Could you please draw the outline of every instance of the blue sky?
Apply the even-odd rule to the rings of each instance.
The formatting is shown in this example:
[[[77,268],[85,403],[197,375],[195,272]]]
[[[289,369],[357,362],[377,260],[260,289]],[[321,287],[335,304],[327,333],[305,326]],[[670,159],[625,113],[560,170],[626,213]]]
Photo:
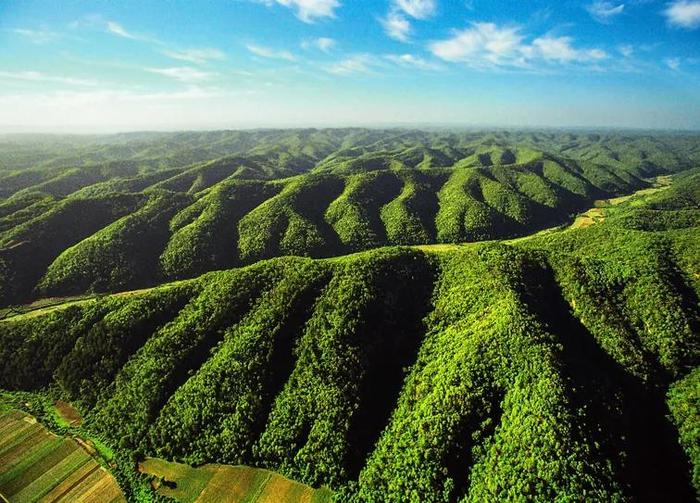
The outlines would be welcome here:
[[[0,127],[5,130],[98,131],[278,126],[413,125],[622,127],[700,129],[700,0],[562,0],[558,2],[475,0],[251,0],[147,1],[3,0],[0,7]]]

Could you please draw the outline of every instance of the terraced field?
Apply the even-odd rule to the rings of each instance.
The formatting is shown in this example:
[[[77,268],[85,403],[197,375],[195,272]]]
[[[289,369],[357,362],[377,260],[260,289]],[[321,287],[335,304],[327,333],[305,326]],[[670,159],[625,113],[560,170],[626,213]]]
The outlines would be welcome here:
[[[155,458],[149,458],[139,464],[139,470],[154,477],[153,484],[159,493],[183,503],[206,503],[211,502],[242,503],[326,503],[332,501],[332,493],[326,489],[316,489],[290,480],[271,471],[243,466],[233,466],[209,464],[194,468],[184,464],[171,462]]]
[[[126,501],[115,479],[85,450],[73,439],[56,436],[41,425],[33,417],[18,411],[0,412],[0,496],[11,503],[45,502],[114,503]]]

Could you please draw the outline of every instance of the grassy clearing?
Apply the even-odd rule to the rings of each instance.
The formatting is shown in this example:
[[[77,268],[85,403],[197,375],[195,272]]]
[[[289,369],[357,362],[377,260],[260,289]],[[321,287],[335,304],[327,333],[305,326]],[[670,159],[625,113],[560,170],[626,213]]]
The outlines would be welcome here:
[[[411,248],[430,253],[431,252],[446,252],[455,251],[468,245],[473,243],[458,244],[448,243],[441,243],[439,244],[429,244],[417,245],[411,246]]]
[[[82,418],[80,414],[73,406],[66,402],[59,399],[55,404],[56,418],[59,425],[66,426],[80,426],[82,423]]]
[[[570,228],[575,229],[585,228],[595,224],[602,223],[605,219],[605,214],[603,208],[592,208],[587,211],[578,215],[573,223]]]
[[[86,295],[63,297],[52,297],[40,299],[28,304],[17,306],[11,306],[0,309],[0,323],[7,321],[16,321],[29,319],[45,315],[53,311],[66,308],[71,306],[84,305],[98,300],[106,294],[94,294],[92,295]],[[149,287],[139,289],[116,292],[112,295],[118,297],[125,297],[136,296],[145,294],[157,287]],[[188,280],[180,280],[158,285],[157,288],[162,288],[173,287],[186,282]]]
[[[654,186],[636,191],[634,193],[614,198],[594,201],[593,207],[577,216],[570,228],[575,229],[584,228],[604,222],[606,217],[606,208],[616,206],[628,202],[633,205],[639,200],[647,196],[664,190],[670,187],[671,179],[670,175],[658,177],[652,181]]]
[[[54,303],[48,304],[42,304],[38,307],[31,307],[33,304],[25,306],[14,307],[5,309],[0,313],[0,323],[10,320],[14,321],[28,319],[44,315],[56,310],[66,308],[75,305],[80,305],[95,301],[95,297],[80,298],[76,299],[67,297],[62,299],[57,298],[53,298]]]
[[[32,417],[17,411],[5,410],[0,413],[0,497],[8,501],[17,502],[55,501],[59,499],[66,501],[125,501],[115,479],[104,470],[84,447],[84,443],[71,438],[62,438],[51,433],[42,426]],[[60,406],[63,412],[71,412],[71,418],[75,419],[70,406],[64,403]],[[83,499],[82,494],[90,495],[88,499]]]
[[[209,502],[252,503],[316,502],[320,503],[332,501],[332,493],[325,488],[317,489],[295,482],[268,470],[243,466],[209,465],[194,468],[187,465],[150,457],[139,465],[140,472],[153,476],[152,485],[163,496],[173,498],[183,503],[205,503]]]
[[[171,462],[155,458],[149,458],[139,464],[139,471],[154,476],[152,483],[153,487],[162,495],[175,499],[183,503],[189,503],[195,501],[216,473],[216,469],[210,466],[194,468],[184,464]]]

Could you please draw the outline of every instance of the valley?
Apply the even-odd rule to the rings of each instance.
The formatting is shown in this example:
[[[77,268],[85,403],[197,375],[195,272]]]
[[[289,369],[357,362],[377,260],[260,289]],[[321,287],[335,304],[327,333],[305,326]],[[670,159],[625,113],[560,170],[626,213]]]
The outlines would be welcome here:
[[[1,179],[18,184],[0,204],[3,309],[0,325],[0,386],[12,399],[13,408],[44,419],[58,400],[65,401],[63,427],[78,431],[114,451],[113,472],[127,501],[206,500],[210,490],[236,501],[501,501],[505,500],[694,501],[700,489],[697,424],[700,350],[700,150],[696,138],[554,133],[428,133],[412,131],[307,130],[290,132],[189,133],[194,153],[235,155],[236,162],[194,159],[195,166],[172,166],[147,159],[167,137],[140,136],[117,173],[91,166],[71,169],[98,171],[105,180],[70,174],[70,185],[61,166],[73,156],[111,158],[123,137],[100,146],[66,143],[58,155],[24,168],[20,156]],[[219,471],[240,483],[225,487],[216,482]]]

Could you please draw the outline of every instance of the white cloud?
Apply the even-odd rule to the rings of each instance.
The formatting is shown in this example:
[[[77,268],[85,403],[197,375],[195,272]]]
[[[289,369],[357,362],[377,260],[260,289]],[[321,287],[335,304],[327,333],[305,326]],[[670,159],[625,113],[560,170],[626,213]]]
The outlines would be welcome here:
[[[534,40],[531,47],[534,49],[534,56],[539,57],[545,60],[565,63],[577,61],[581,62],[604,59],[607,55],[604,51],[597,49],[580,50],[575,48],[571,45],[572,39],[569,37],[552,37],[546,36]]]
[[[430,51],[436,56],[446,61],[473,64],[488,62],[495,64],[501,64],[519,57],[523,38],[518,27],[505,27],[501,28],[492,23],[474,23],[471,28],[454,31],[453,36],[445,40],[433,42],[429,45]]]
[[[628,44],[624,44],[620,46],[619,45],[618,49],[620,53],[621,54],[625,57],[628,58],[632,56],[634,52],[635,49],[633,45]]]
[[[281,59],[289,61],[295,61],[296,57],[290,52],[285,50],[277,50],[262,46],[254,44],[247,44],[246,47],[252,54],[262,57],[272,59]]]
[[[664,13],[667,18],[668,23],[673,26],[691,29],[700,27],[700,0],[676,0],[670,4]]]
[[[426,19],[435,14],[436,6],[435,0],[394,0],[394,4],[395,8],[402,11],[408,15],[416,19]]]
[[[107,21],[106,26],[107,30],[111,33],[121,37],[136,40],[138,40],[140,37],[127,31],[122,25],[116,22],[112,21]]]
[[[371,73],[371,66],[375,65],[376,61],[372,56],[365,54],[357,54],[344,59],[326,68],[327,72],[337,75],[347,75],[355,73]]]
[[[158,74],[186,83],[195,82],[209,79],[215,76],[216,74],[209,72],[202,71],[198,69],[190,67],[172,67],[168,68],[152,68],[146,69],[150,72]]]
[[[38,44],[43,44],[51,42],[59,38],[59,34],[43,29],[36,29],[17,28],[10,30],[14,33],[22,36],[28,39],[33,43]]]
[[[625,6],[624,4],[620,4],[616,5],[610,1],[604,0],[597,0],[585,8],[596,21],[607,24],[611,22],[613,18],[623,13]]]
[[[525,37],[518,26],[500,27],[492,23],[474,23],[470,28],[455,31],[450,39],[432,42],[428,47],[435,56],[446,61],[464,63],[474,67],[531,67],[536,62],[558,63],[591,62],[606,58],[607,54],[602,49],[578,49],[573,46],[571,37],[544,36],[535,39],[529,44],[525,42]]]
[[[335,17],[335,10],[341,6],[339,0],[275,0],[278,4],[295,9],[297,17],[304,22],[311,23],[317,18]]]
[[[171,58],[197,64],[201,64],[211,60],[223,60],[226,56],[222,51],[212,48],[194,48],[177,51],[175,50],[164,51],[165,55]]]
[[[389,37],[402,42],[408,42],[412,28],[411,24],[408,17],[421,20],[426,19],[433,15],[436,9],[436,5],[435,0],[392,0],[390,9],[385,17],[379,20],[383,27],[385,32]]]
[[[16,72],[0,71],[0,78],[29,82],[41,82],[63,84],[85,86],[94,86],[100,84],[94,80],[69,77],[48,75],[44,73],[36,71],[18,71]]]
[[[423,58],[408,53],[404,54],[390,54],[383,57],[397,65],[409,68],[414,68],[422,70],[428,70],[433,71],[441,69],[441,66],[433,62],[428,61]]]
[[[100,16],[93,16],[71,24],[75,27],[85,24],[89,26],[99,26],[107,30],[107,32],[120,37],[132,40],[145,42],[151,44],[162,46],[167,45],[159,39],[147,35],[136,33],[126,29],[123,25],[114,21],[103,21]]]
[[[326,53],[330,52],[334,49],[337,44],[335,40],[331,38],[325,37],[319,37],[319,38],[308,40],[306,40],[301,43],[301,47],[307,50],[313,48],[320,50]]]
[[[394,11],[387,13],[387,17],[380,20],[380,21],[387,35],[392,38],[404,42],[408,41],[411,30],[410,22],[401,13]]]
[[[676,57],[672,57],[674,58],[668,58],[664,60],[665,64],[671,69],[673,70],[677,70],[680,68],[681,62],[680,58]]]

